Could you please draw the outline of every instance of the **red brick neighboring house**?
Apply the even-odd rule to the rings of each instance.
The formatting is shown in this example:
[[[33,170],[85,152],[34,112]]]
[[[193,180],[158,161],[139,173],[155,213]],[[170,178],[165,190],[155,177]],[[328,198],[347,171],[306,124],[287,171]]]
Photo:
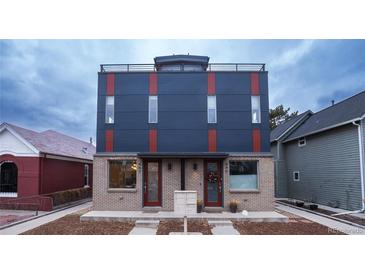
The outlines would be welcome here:
[[[6,203],[13,201],[17,203],[38,203],[41,210],[50,210],[52,207],[52,202],[49,197],[43,195],[64,190],[92,186],[92,170],[93,156],[95,152],[95,148],[92,144],[74,138],[52,130],[37,132],[7,123],[0,124],[0,203],[6,201]]]

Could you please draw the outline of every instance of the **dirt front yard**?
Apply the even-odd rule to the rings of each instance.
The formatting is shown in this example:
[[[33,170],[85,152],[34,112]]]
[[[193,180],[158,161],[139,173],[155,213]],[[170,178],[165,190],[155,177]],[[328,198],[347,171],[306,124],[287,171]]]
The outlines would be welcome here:
[[[76,213],[68,215],[64,217],[31,230],[21,233],[24,235],[127,235],[131,231],[134,226],[134,222],[111,222],[97,221],[99,222],[91,221],[80,221],[80,216],[85,213],[85,211],[81,211]]]
[[[72,214],[68,215],[55,221],[49,223],[23,233],[25,235],[126,235],[131,231],[134,226],[134,222],[128,222],[80,221],[80,216],[86,212],[85,210]],[[277,211],[281,214],[286,215],[289,219],[289,223],[271,222],[256,222],[240,221],[232,220],[233,226],[241,235],[339,235],[343,233],[332,230],[327,227],[295,215],[282,211]],[[171,232],[183,232],[183,221],[173,221],[161,220],[156,233],[158,235],[167,235]],[[211,227],[206,220],[188,220],[188,232],[200,232],[204,235],[212,235]]]
[[[233,224],[234,228],[242,235],[344,235],[344,233],[334,230],[322,225],[296,215],[279,210],[275,210],[279,213],[288,217],[289,219],[288,223],[274,222],[246,222],[234,221]]]

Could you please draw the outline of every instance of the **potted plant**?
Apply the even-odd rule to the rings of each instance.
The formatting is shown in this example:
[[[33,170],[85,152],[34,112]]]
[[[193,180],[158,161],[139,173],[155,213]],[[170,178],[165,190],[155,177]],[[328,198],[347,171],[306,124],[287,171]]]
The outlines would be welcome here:
[[[232,213],[236,213],[237,211],[238,206],[239,202],[238,200],[234,199],[232,200],[231,200],[229,204],[230,210]]]
[[[203,201],[200,199],[198,199],[197,202],[197,212],[200,213],[202,212],[203,205]]]

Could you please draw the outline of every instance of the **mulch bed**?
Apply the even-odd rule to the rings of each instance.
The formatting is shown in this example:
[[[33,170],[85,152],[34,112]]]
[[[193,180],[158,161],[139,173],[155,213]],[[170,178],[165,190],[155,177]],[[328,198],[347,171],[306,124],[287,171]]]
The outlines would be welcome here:
[[[169,235],[170,232],[182,232],[184,231],[183,226],[183,221],[178,221],[173,220],[169,221],[160,221],[157,232],[155,233],[158,235]],[[204,220],[188,220],[187,225],[188,223],[188,232],[200,232],[204,235],[212,235],[211,228],[213,227],[209,226],[208,221]]]
[[[334,230],[330,228],[301,217],[281,210],[275,210],[279,213],[288,217],[289,219],[287,223],[277,222],[260,222],[238,221],[233,221],[233,225],[236,230],[242,235],[346,235],[339,231]]]
[[[361,225],[365,226],[365,220],[364,218],[360,218],[347,214],[349,215],[345,215],[333,216],[333,217],[344,220],[348,221]],[[333,214],[337,213],[336,212],[328,210],[322,209],[323,208],[319,208],[311,211],[316,212],[330,216]],[[279,201],[285,203],[296,206],[295,205],[295,203],[290,201],[284,200],[281,200]],[[308,209],[307,207],[306,209]]]
[[[80,214],[71,214],[64,217],[49,223],[28,231],[21,234],[26,235],[127,235],[131,231],[134,226],[134,222],[115,222],[93,221],[80,221]]]

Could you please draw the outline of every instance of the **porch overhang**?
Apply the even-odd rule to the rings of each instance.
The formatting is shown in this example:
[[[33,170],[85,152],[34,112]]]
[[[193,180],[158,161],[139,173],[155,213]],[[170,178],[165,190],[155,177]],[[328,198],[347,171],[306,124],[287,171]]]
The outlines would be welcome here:
[[[224,159],[228,157],[229,155],[228,153],[212,152],[197,152],[199,153],[191,152],[146,152],[144,153],[137,153],[137,157],[144,158],[162,158],[167,159],[165,158],[186,159],[198,159],[196,158],[205,159]]]

